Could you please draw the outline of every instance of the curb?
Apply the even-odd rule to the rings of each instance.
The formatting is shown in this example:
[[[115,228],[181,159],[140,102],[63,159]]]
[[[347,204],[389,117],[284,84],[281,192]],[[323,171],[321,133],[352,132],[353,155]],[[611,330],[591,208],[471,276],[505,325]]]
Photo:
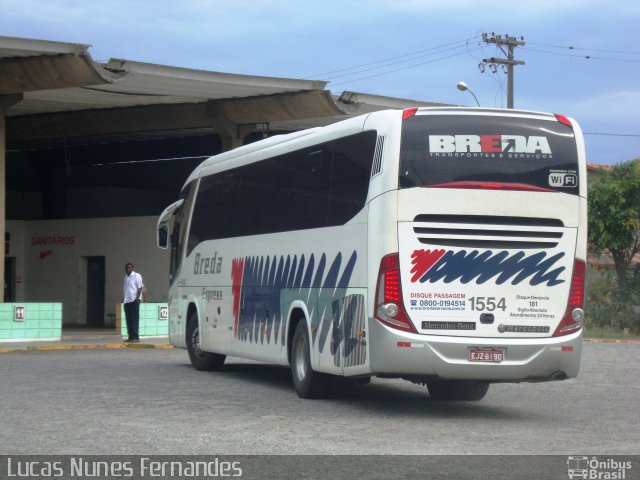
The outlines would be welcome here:
[[[141,343],[131,344],[123,344],[115,343],[113,344],[89,344],[67,345],[57,345],[35,346],[8,348],[0,348],[0,354],[16,352],[47,351],[58,351],[81,350],[110,349],[169,349],[174,348],[173,345],[165,344],[145,344]]]
[[[120,343],[109,343],[107,344],[88,344],[66,345],[54,345],[32,346],[21,347],[17,346],[13,348],[0,348],[0,354],[16,352],[47,351],[91,350],[104,349],[116,350],[117,349],[173,349],[175,346],[168,344],[154,344],[136,343],[132,344]],[[640,339],[617,339],[595,338],[585,338],[583,341],[593,343],[607,343],[630,344],[640,344]]]

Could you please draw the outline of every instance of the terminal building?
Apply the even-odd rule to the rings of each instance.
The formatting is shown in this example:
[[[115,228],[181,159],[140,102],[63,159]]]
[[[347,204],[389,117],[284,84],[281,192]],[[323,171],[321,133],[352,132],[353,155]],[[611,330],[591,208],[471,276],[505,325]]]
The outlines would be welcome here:
[[[117,59],[97,63],[91,56],[87,45],[0,36],[0,202],[0,232],[5,236],[5,248],[0,264],[5,279],[4,302],[34,302],[62,304],[62,321],[67,325],[102,327],[112,326],[121,297],[125,263],[131,261],[144,279],[147,302],[165,302],[167,298],[169,261],[168,252],[156,248],[156,221],[163,209],[177,199],[179,191],[190,172],[207,157],[269,136],[328,124],[353,116],[381,109],[442,105],[352,92],[336,94],[325,89],[328,82],[255,76],[189,69]]]

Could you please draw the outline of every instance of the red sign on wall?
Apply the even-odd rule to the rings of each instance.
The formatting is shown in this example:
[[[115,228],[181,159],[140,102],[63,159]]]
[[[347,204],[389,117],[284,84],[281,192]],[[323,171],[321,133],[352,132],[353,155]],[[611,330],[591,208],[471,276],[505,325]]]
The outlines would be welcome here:
[[[67,246],[75,244],[75,239],[74,235],[46,235],[44,236],[35,236],[31,237],[31,246]]]

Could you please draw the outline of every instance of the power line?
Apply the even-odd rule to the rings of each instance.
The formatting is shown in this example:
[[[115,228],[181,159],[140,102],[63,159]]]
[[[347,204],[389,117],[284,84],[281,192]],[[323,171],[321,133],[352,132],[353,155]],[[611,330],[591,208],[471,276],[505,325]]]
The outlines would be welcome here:
[[[170,161],[183,160],[206,159],[216,154],[212,153],[208,155],[190,156],[175,157],[163,158],[149,159],[135,160],[129,160],[105,163],[94,163],[89,166],[95,167],[110,166],[128,164],[135,164],[155,162],[161,162]]]
[[[383,72],[367,76],[336,83],[332,83],[332,86],[341,85],[354,82],[390,74],[395,73],[399,71],[418,67],[424,65],[437,62],[443,60],[450,58],[468,53],[468,51],[464,50],[466,51],[456,53],[442,57],[422,62],[415,64],[402,67],[388,71]],[[480,50],[480,47],[477,48],[470,51]]]
[[[588,48],[569,46],[564,46],[558,45],[529,42],[530,45],[535,45],[544,47],[573,50],[588,51],[607,53],[619,54],[636,55],[640,55],[640,51],[613,50],[611,49],[600,49]]]
[[[328,76],[337,73],[345,72],[351,70],[355,71],[330,78],[336,78],[353,74],[361,73],[364,71],[373,70],[377,68],[382,68],[397,64],[416,60],[423,57],[434,55],[457,48],[460,48],[467,45],[470,40],[480,37],[478,35],[464,39],[436,46],[400,55],[390,57],[361,64],[324,72],[304,77],[302,79],[316,79],[326,75]],[[376,67],[373,65],[379,65]]]
[[[640,63],[640,59],[636,59],[620,58],[599,56],[574,54],[568,53],[556,52],[538,49],[527,47],[525,47],[525,50],[559,56],[563,56],[567,57],[584,59],[589,60],[614,61],[629,63]]]
[[[640,137],[640,134],[628,134],[614,133],[594,132],[585,132],[582,134],[587,135],[610,136],[623,137]]]
[[[428,54],[416,57],[409,60],[402,60],[394,62],[387,63],[383,65],[375,67],[365,68],[360,70],[356,70],[352,72],[342,74],[331,77],[331,79],[335,79],[348,76],[366,72],[396,65],[406,63],[409,61],[417,60],[420,58],[426,57],[457,50],[461,48],[461,46],[456,46],[454,47],[446,48],[433,53]],[[460,52],[457,54],[466,53],[466,49],[465,52]]]

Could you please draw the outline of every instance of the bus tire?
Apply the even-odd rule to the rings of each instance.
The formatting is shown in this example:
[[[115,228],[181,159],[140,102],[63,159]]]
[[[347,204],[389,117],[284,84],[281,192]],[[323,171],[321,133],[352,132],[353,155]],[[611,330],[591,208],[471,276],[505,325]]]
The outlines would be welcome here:
[[[310,359],[310,344],[306,321],[299,321],[295,329],[292,341],[291,360],[292,380],[296,391],[299,397],[309,399],[322,397],[326,394],[329,383],[328,375],[313,371]]]
[[[438,401],[478,401],[485,397],[489,388],[489,382],[471,381],[433,380],[427,382],[427,388],[432,399]]]
[[[189,318],[187,326],[187,348],[190,360],[195,369],[201,371],[216,371],[221,369],[226,359],[226,355],[207,352],[202,351],[200,346],[199,329],[197,314],[193,313]]]

